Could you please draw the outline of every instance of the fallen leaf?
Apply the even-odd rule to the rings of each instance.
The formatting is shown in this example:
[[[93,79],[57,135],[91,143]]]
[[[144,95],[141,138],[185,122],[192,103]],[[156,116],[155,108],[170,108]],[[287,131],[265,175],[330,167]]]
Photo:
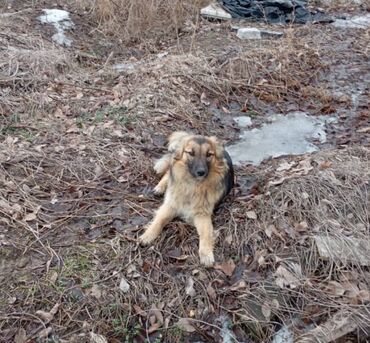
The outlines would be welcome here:
[[[161,326],[164,322],[164,318],[161,311],[159,310],[163,308],[162,303],[161,303],[157,305],[155,305],[153,304],[149,312],[149,316],[154,316],[155,318],[155,322],[157,322],[161,324]]]
[[[246,282],[244,280],[240,280],[233,284],[230,288],[231,291],[235,291],[244,290],[247,286]]]
[[[36,213],[32,212],[34,213],[30,213],[26,215],[23,219],[25,220],[23,221],[32,221],[36,219],[37,219],[37,217]]]
[[[295,230],[299,232],[307,232],[308,225],[307,222],[303,221],[301,222],[296,224],[295,226]]]
[[[280,288],[284,288],[288,286],[293,289],[300,285],[300,283],[299,279],[284,267],[283,266],[279,266],[276,271],[275,274],[276,277],[275,282]]]
[[[54,305],[52,309],[48,312],[40,310],[36,311],[36,314],[47,323],[49,323],[53,319],[59,308],[60,304],[58,303]]]
[[[357,130],[357,133],[369,133],[370,131],[370,126],[368,127],[362,128]]]
[[[261,307],[261,309],[262,313],[267,321],[270,321],[271,311],[271,309],[268,302],[265,302]]]
[[[338,296],[343,296],[346,290],[343,287],[339,282],[333,281],[329,281],[325,288],[326,291],[333,295]]]
[[[218,297],[217,296],[215,289],[213,288],[211,282],[207,287],[207,293],[210,297],[210,298],[214,300]]]
[[[321,170],[330,168],[332,166],[332,162],[328,161],[325,161],[319,164],[319,169]]]
[[[247,211],[246,214],[247,218],[251,219],[255,219],[253,220],[257,219],[257,216],[255,212],[253,211]]]
[[[194,281],[192,277],[189,277],[187,280],[186,284],[185,289],[186,294],[192,297],[194,297],[196,294],[196,292],[194,288]]]
[[[153,324],[148,328],[147,333],[150,334],[156,331],[161,327],[161,323],[157,322]]]
[[[14,338],[14,343],[25,343],[27,340],[27,335],[25,329],[21,328],[20,328]]]
[[[210,104],[210,101],[208,100],[206,95],[205,92],[203,92],[200,97],[201,103],[207,106],[211,105]]]
[[[126,293],[130,290],[130,286],[129,284],[124,277],[122,277],[119,285],[119,289],[124,293]]]
[[[40,340],[44,340],[45,339],[49,336],[52,331],[52,327],[50,326],[40,331],[37,336]]]
[[[108,343],[107,339],[102,335],[97,334],[93,332],[90,332],[90,343]]]
[[[139,307],[138,305],[134,304],[133,306],[135,313],[143,317],[147,316],[146,315],[146,312]]]
[[[89,292],[89,294],[97,299],[100,299],[102,295],[102,293],[100,287],[98,285],[94,284],[91,288]]]
[[[181,330],[189,333],[194,332],[197,330],[190,324],[190,320],[187,318],[181,318],[176,324],[177,327],[181,329]]]
[[[230,277],[232,276],[236,266],[235,265],[234,261],[231,259],[228,260],[228,261],[221,263],[219,263],[215,265],[215,269],[220,270],[226,275]]]

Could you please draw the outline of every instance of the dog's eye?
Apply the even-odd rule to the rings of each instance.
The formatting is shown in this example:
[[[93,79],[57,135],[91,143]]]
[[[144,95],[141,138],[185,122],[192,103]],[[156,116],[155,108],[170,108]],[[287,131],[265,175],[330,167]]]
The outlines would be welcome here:
[[[191,156],[194,156],[195,155],[194,151],[190,150],[191,151],[187,151],[185,152]]]
[[[214,155],[214,153],[212,152],[207,152],[207,155],[205,156],[210,157]]]

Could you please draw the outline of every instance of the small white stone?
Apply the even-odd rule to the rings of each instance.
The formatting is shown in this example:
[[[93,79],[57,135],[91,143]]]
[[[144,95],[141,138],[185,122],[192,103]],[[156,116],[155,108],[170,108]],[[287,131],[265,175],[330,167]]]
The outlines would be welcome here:
[[[262,37],[261,32],[259,29],[255,28],[239,28],[237,32],[237,37],[241,39],[261,39]]]
[[[203,17],[218,19],[227,20],[232,19],[232,18],[231,14],[225,11],[225,10],[215,3],[212,3],[206,7],[202,8],[200,12]]]
[[[334,27],[341,28],[352,28],[365,29],[369,27],[370,27],[370,14],[365,14],[367,15],[359,16],[355,16],[351,18],[347,19],[339,19],[335,20],[332,24]]]
[[[130,285],[129,284],[123,276],[122,279],[121,279],[119,287],[120,289],[123,293],[127,293],[130,289]]]

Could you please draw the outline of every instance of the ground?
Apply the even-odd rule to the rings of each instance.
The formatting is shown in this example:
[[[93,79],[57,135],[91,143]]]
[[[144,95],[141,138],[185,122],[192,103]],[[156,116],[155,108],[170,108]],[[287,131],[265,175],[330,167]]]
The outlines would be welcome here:
[[[334,236],[344,241],[349,237],[369,240],[370,121],[369,110],[369,29],[347,29],[324,25],[279,27],[285,36],[278,40],[244,41],[237,38],[229,23],[209,22],[199,18],[185,23],[176,36],[170,35],[144,42],[139,40],[128,41],[100,29],[92,14],[72,2],[6,1],[0,19],[0,297],[0,342],[269,342],[282,325],[303,342],[304,335],[336,314],[348,313],[355,318],[355,325],[342,341],[365,342],[369,339],[369,270],[367,266],[321,258],[314,243],[314,235]],[[268,159],[259,166],[245,165],[236,168],[236,187],[215,215],[216,240],[214,268],[205,268],[199,264],[197,252],[198,241],[193,228],[180,221],[173,221],[151,247],[141,247],[136,240],[162,200],[151,193],[158,179],[152,168],[154,160],[165,151],[166,136],[177,129],[217,136],[227,144],[237,141],[240,131],[232,117],[248,114],[257,128],[273,113],[286,113],[297,110],[316,115],[334,116],[337,120],[327,127],[328,140],[317,153]],[[69,10],[75,26],[68,34],[73,40],[71,47],[59,47],[52,42],[53,28],[37,21],[42,9],[55,7]],[[364,5],[325,7],[329,13],[354,15],[370,9]]]

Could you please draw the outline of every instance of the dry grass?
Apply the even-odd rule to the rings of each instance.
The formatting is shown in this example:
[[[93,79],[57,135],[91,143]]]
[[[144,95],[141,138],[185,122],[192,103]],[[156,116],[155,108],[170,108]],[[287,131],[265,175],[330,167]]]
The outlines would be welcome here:
[[[102,28],[108,35],[112,35],[119,38],[123,41],[145,42],[147,39],[158,40],[165,37],[176,37],[179,32],[184,26],[185,22],[197,18],[199,9],[206,2],[203,0],[153,0],[148,1],[142,0],[120,0],[116,1],[110,0],[78,0],[79,5],[90,12],[95,20],[99,22]]]
[[[338,63],[345,56],[361,66],[368,37],[366,32],[345,33],[349,44],[340,45],[343,35],[321,27],[287,29],[285,38],[267,45],[236,40],[224,27],[216,25],[187,37],[191,47],[170,50],[167,56],[153,55],[135,63],[134,70],[117,73],[106,59],[89,64],[79,63],[71,52],[54,47],[38,36],[25,32],[17,21],[2,21],[0,37],[3,46],[9,46],[0,57],[1,75],[0,200],[0,341],[9,343],[24,330],[27,338],[39,338],[46,326],[50,338],[64,342],[89,342],[93,332],[113,341],[143,341],[147,338],[164,342],[198,341],[221,342],[229,321],[233,324],[232,341],[268,341],[282,323],[290,324],[298,337],[306,327],[318,325],[341,308],[353,312],[368,305],[369,276],[367,268],[324,261],[318,257],[312,238],[318,232],[344,239],[350,235],[363,239],[369,238],[369,150],[365,148],[350,148],[291,158],[313,168],[305,175],[279,175],[276,161],[267,162],[262,168],[245,167],[237,170],[239,185],[216,215],[218,268],[205,269],[198,263],[197,238],[193,229],[179,221],[173,221],[153,247],[140,248],[136,238],[161,202],[149,193],[156,181],[151,161],[164,150],[164,136],[176,129],[189,129],[231,140],[238,135],[227,112],[228,101],[248,102],[260,121],[266,108],[295,104],[308,107],[314,112],[331,100],[322,94],[333,91],[323,77],[328,70],[328,63]],[[92,14],[121,27],[120,19],[111,15],[113,1],[89,3]],[[124,28],[125,40],[137,37],[134,12],[143,10],[143,2],[132,2],[130,25]],[[143,20],[142,31],[160,26],[159,6],[170,3],[153,1],[147,10],[159,14],[154,22]],[[224,47],[195,43],[215,32],[222,40]],[[257,186],[252,193],[243,188],[243,181],[256,178]],[[192,333],[187,333],[176,325],[181,318],[187,318]],[[118,288],[123,277],[131,286],[126,294]],[[172,15],[166,24],[172,33],[178,24]],[[50,311],[56,304],[60,304],[51,319],[38,311]],[[283,176],[285,180],[280,185],[269,186],[269,182]],[[211,107],[218,108],[222,123],[216,120]],[[255,211],[258,220],[248,218],[246,211]],[[368,316],[359,324],[370,325]],[[129,6],[121,9],[127,18]],[[163,25],[158,32],[164,35]]]

